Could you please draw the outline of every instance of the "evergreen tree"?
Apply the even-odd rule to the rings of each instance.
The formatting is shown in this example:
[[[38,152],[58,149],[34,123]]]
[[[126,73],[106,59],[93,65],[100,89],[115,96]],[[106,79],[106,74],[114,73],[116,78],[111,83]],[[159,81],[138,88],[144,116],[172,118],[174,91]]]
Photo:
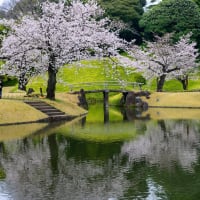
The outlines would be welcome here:
[[[191,0],[163,0],[161,3],[153,7],[146,12],[145,12],[140,21],[140,27],[144,29],[144,35],[146,39],[152,39],[152,38],[154,34],[161,35],[166,34],[164,33],[175,32],[174,37],[177,41],[179,37],[188,33],[191,32],[193,33],[192,38],[196,40],[199,48],[200,46],[200,11],[196,3]]]
[[[123,30],[120,34],[121,37],[126,39],[129,41],[133,39],[134,38],[138,41],[140,41],[141,40],[139,24],[139,20],[140,20],[143,14],[143,6],[145,5],[146,1],[144,0],[99,0],[100,5],[105,9],[106,15],[107,15],[111,18],[122,21],[129,25],[129,29],[127,29]]]
[[[193,0],[196,4],[200,7],[200,0]]]

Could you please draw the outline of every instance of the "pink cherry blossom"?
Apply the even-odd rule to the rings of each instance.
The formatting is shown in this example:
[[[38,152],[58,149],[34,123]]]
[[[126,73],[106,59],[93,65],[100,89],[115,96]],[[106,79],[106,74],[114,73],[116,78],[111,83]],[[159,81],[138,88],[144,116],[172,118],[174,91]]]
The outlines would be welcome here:
[[[118,54],[118,48],[125,48],[125,42],[118,38],[118,31],[111,32],[108,25],[112,24],[108,18],[103,18],[102,16],[104,12],[95,1],[89,1],[84,4],[79,1],[73,1],[70,5],[66,6],[62,3],[51,3],[47,2],[42,4],[42,13],[41,17],[37,19],[31,16],[24,16],[21,21],[9,21],[3,20],[0,22],[10,26],[11,30],[8,36],[4,38],[0,52],[1,58],[6,58],[6,62],[2,69],[4,73],[14,75],[23,79],[21,83],[27,83],[27,79],[34,75],[39,73],[48,72],[47,98],[54,99],[55,97],[56,81],[56,74],[63,65],[78,60],[91,58],[93,56],[97,57],[114,56]]]
[[[189,71],[193,70],[196,65],[196,59],[198,55],[195,42],[191,42],[190,38],[190,34],[187,35],[180,38],[178,42],[174,44],[171,39],[171,34],[167,34],[162,37],[156,37],[156,41],[152,42],[146,42],[146,47],[142,48],[134,44],[129,51],[129,57],[124,57],[120,56],[119,59],[124,66],[130,66],[137,70],[137,71],[142,72],[145,77],[150,80],[150,79],[157,78],[157,91],[162,91],[165,80],[182,76],[186,75]]]

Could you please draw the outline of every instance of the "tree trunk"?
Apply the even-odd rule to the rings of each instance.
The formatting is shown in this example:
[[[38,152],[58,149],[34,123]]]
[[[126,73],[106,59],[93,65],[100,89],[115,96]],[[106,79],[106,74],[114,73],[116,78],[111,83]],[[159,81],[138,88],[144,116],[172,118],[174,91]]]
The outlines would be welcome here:
[[[56,82],[56,71],[51,68],[53,67],[49,67],[48,70],[48,81],[47,88],[46,92],[47,90],[47,95],[46,97],[51,100],[55,100],[55,96]]]
[[[161,75],[161,76],[157,78],[157,92],[162,92],[165,80],[166,76],[165,74],[163,75]]]
[[[181,79],[177,79],[181,82],[183,89],[183,90],[187,90],[188,88],[188,75],[187,75],[183,78]]]
[[[23,74],[20,74],[19,79],[18,89],[25,91],[26,91],[26,86],[28,82],[27,77],[26,79],[25,74],[21,73]]]

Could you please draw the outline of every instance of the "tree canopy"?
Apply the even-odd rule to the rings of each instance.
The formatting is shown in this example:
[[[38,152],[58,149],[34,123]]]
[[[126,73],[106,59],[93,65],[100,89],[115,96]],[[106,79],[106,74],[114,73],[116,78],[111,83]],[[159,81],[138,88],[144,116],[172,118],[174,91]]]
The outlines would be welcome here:
[[[138,21],[143,13],[143,7],[145,3],[145,1],[137,0],[101,0],[100,3],[105,10],[108,15],[113,18],[119,19],[127,23],[134,27],[137,26]]]
[[[191,32],[193,33],[193,38],[195,38],[199,47],[200,37],[200,12],[198,7],[196,3],[191,0],[163,0],[162,2],[148,10],[149,11],[145,12],[140,21],[140,25],[144,30],[144,35],[146,39],[152,38],[153,34],[164,35],[162,34],[173,32],[175,33],[176,40],[177,39],[181,36]]]
[[[64,3],[51,3],[47,2],[42,5],[42,14],[40,18],[36,19],[30,16],[25,16],[21,21],[5,20],[1,22],[11,27],[8,37],[4,38],[0,51],[1,55],[0,58],[6,59],[6,63],[2,66],[5,73],[17,76],[21,79],[21,83],[26,83],[28,78],[34,74],[41,73],[47,71],[49,76],[47,88],[47,98],[51,99],[55,99],[56,75],[58,71],[64,64],[83,59],[91,58],[92,56],[101,57],[115,55],[118,53],[118,48],[124,48],[124,41],[117,37],[117,32],[111,32],[108,26],[110,23],[109,19],[105,18],[100,18],[104,12],[94,1],[90,1],[84,4],[79,1],[75,1],[65,7]]]
[[[200,7],[200,0],[193,0],[196,4]]]
[[[130,41],[130,40],[134,38],[140,40],[141,40],[140,35],[140,29],[138,24],[140,19],[141,18],[144,11],[143,12],[143,7],[145,4],[145,0],[99,0],[100,5],[105,9],[105,12],[110,18],[123,21],[124,22],[130,26],[130,28],[125,30],[122,32],[121,33],[122,38],[124,38]]]
[[[157,78],[157,91],[162,91],[164,83],[166,78],[168,79],[186,75],[188,72],[196,66],[196,58],[198,55],[196,47],[195,49],[196,43],[194,42],[190,42],[190,35],[183,36],[178,42],[174,44],[171,39],[171,34],[167,34],[162,37],[156,37],[156,42],[151,42],[147,41],[146,48],[142,49],[135,45],[130,49],[129,54],[132,58],[132,59],[124,57],[120,57],[121,62],[126,66],[131,66],[141,72],[143,72],[143,75],[148,79]]]

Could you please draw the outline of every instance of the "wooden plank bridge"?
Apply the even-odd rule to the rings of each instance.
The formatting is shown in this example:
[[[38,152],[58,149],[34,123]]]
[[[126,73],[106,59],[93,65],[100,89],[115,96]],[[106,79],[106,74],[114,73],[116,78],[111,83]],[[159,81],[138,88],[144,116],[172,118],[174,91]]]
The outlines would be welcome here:
[[[75,94],[80,92],[80,89],[84,89],[86,93],[95,93],[102,92],[106,90],[108,90],[111,92],[119,92],[127,90],[129,90],[129,91],[133,89],[140,90],[142,90],[142,85],[144,85],[143,83],[137,82],[118,81],[117,81],[99,81],[95,82],[83,82],[72,84],[66,84],[67,87],[69,87],[70,92]],[[78,88],[79,90],[77,90]]]
[[[142,87],[143,83],[136,82],[116,81],[107,81],[103,82],[84,82],[73,84],[68,84],[69,89],[70,87],[70,92],[68,93],[74,94],[78,94],[79,99],[80,103],[81,106],[87,109],[88,107],[87,101],[86,98],[86,94],[91,93],[102,93],[103,95],[104,108],[108,108],[109,104],[109,93],[113,92],[116,93],[122,93],[123,97],[122,96],[123,100],[124,105],[125,105],[130,102],[133,104],[137,103],[136,102],[136,98],[139,96],[144,96],[149,97],[150,92],[144,91],[143,92]]]

